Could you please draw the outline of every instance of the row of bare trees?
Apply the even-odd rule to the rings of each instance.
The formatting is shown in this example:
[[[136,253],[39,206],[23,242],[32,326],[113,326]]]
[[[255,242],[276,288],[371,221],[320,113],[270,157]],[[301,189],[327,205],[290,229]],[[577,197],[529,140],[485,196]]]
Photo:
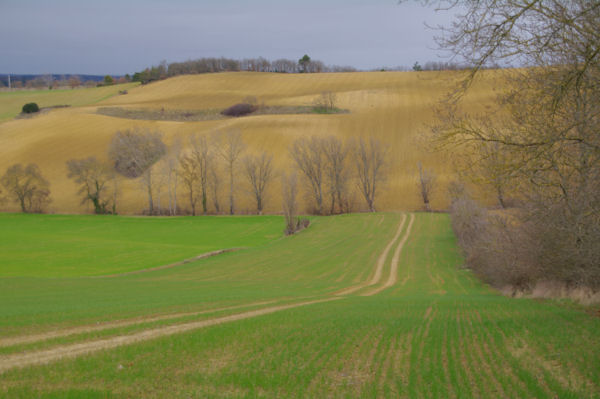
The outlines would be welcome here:
[[[136,179],[146,195],[148,205],[144,213],[174,215],[188,212],[193,215],[212,213],[236,213],[237,194],[243,186],[254,202],[256,213],[263,214],[268,191],[276,178],[283,178],[274,168],[272,156],[265,152],[249,154],[240,132],[232,130],[203,135],[196,134],[189,136],[187,143],[175,142],[169,148],[162,142],[161,133],[135,129],[116,132],[108,148],[109,162],[103,162],[93,157],[69,160],[67,164],[68,176],[78,184],[83,203],[90,203],[97,214],[116,213],[121,179]],[[301,177],[292,179],[302,183],[299,189],[283,182],[288,194],[284,195],[284,205],[292,214],[297,211],[298,205],[285,204],[286,198],[291,196],[296,201],[296,193],[303,191],[310,202],[309,213],[323,215],[349,212],[354,208],[356,192],[362,196],[369,211],[375,211],[375,200],[387,171],[387,149],[375,138],[363,138],[343,141],[336,137],[311,136],[296,139],[288,150],[294,169]],[[220,203],[221,191],[227,191],[227,204]],[[168,206],[161,202],[166,193]]]
[[[78,185],[83,204],[90,204],[96,214],[116,214],[122,179],[136,180],[146,195],[147,207],[143,212],[150,215],[161,214],[175,215],[183,213],[236,213],[236,195],[243,186],[255,205],[255,213],[263,214],[268,191],[276,178],[281,178],[283,190],[283,208],[286,215],[295,215],[298,211],[297,194],[302,191],[308,200],[307,212],[320,215],[346,213],[356,209],[355,195],[361,195],[368,211],[374,212],[376,199],[389,169],[387,149],[375,138],[342,140],[334,136],[314,136],[297,138],[290,147],[289,153],[293,166],[290,173],[280,174],[275,170],[272,156],[265,152],[248,154],[240,132],[232,130],[205,135],[190,135],[185,146],[177,140],[169,147],[164,143],[160,132],[135,129],[116,132],[108,147],[108,161],[102,161],[94,157],[68,160],[66,164],[68,177]],[[35,164],[24,166],[18,164],[10,167],[0,181],[5,189],[24,212],[41,212],[49,202],[49,184]],[[421,193],[427,210],[434,177],[419,165]],[[227,191],[228,204],[222,204],[220,200],[223,189]],[[162,201],[166,195],[168,199],[166,206]]]

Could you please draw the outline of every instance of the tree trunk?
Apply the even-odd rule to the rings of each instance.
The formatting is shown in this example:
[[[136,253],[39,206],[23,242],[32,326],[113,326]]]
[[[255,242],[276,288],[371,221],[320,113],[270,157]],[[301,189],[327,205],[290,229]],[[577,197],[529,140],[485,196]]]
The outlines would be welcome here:
[[[153,206],[152,189],[151,173],[150,168],[147,172],[147,189],[149,205],[149,214],[152,215],[154,210]]]
[[[230,165],[230,215],[233,215],[234,213],[234,193],[233,195],[234,187],[233,169],[233,165]]]

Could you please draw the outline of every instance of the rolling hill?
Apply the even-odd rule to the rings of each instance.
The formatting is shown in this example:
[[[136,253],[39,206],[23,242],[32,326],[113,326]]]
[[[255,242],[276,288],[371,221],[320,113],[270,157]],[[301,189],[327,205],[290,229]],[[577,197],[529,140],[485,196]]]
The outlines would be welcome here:
[[[10,164],[36,162],[51,183],[52,201],[49,212],[66,213],[85,213],[90,211],[77,194],[77,186],[68,178],[65,163],[68,159],[95,156],[105,159],[109,141],[117,130],[138,127],[161,131],[167,144],[178,140],[184,144],[191,134],[208,134],[216,130],[239,129],[250,153],[265,150],[273,154],[276,171],[281,172],[292,168],[287,148],[295,138],[313,135],[333,135],[344,138],[373,136],[382,141],[389,150],[388,178],[376,200],[378,210],[415,210],[421,208],[416,184],[417,164],[419,160],[438,175],[439,187],[433,198],[433,207],[440,209],[447,205],[444,185],[453,177],[452,160],[442,154],[428,152],[424,144],[429,124],[434,121],[436,103],[450,90],[460,77],[460,72],[369,72],[313,74],[287,74],[235,72],[213,74],[181,76],[142,86],[128,87],[128,95],[117,95],[118,86],[112,86],[100,95],[98,89],[82,89],[58,93],[30,94],[0,93],[0,114],[5,116],[0,125],[0,171],[4,171]],[[225,109],[251,95],[268,106],[309,106],[324,90],[336,93],[338,107],[350,111],[344,114],[322,115],[316,114],[260,115],[193,122],[137,120],[100,115],[96,112],[99,107],[115,107],[161,111]],[[463,104],[471,112],[484,112],[495,96],[496,74],[490,70],[473,88]],[[137,181],[124,181],[121,188],[119,213],[139,213],[145,205],[145,196]],[[69,108],[57,109],[28,119],[9,119],[23,103],[38,100],[41,106],[69,104]],[[270,188],[266,206],[266,212],[278,212],[280,208],[280,186],[276,181]],[[244,213],[252,210],[251,198],[240,176],[238,188],[239,210]],[[355,197],[357,211],[365,207],[358,192]],[[16,207],[5,203],[2,210],[17,211]],[[183,197],[180,204],[187,206]]]

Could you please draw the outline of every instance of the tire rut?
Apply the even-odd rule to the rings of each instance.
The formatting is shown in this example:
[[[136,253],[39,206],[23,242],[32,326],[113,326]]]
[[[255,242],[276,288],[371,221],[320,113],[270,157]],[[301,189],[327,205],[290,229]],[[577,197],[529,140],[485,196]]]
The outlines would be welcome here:
[[[384,284],[369,292],[360,295],[364,296],[371,296],[376,294],[396,284],[397,278],[398,267],[400,255],[405,243],[409,237],[414,220],[415,219],[414,214],[410,214],[410,220],[405,233],[402,239],[399,243],[394,253],[391,263],[390,274],[388,280]]]
[[[65,337],[73,335],[100,331],[109,329],[125,327],[136,325],[185,317],[238,309],[246,307],[266,305],[276,302],[277,301],[265,301],[207,310],[195,312],[176,313],[150,317],[108,322],[101,324],[80,326],[66,329],[36,334],[12,337],[0,339],[0,347],[8,347],[17,345],[35,343],[52,339]]]
[[[0,356],[0,374],[14,368],[45,364],[54,361],[66,358],[71,358],[99,351],[159,338],[207,327],[269,314],[289,309],[342,299],[338,297],[329,298],[279,306],[270,307],[212,319],[156,328],[130,334],[80,343],[65,345],[46,350],[24,353],[13,354],[6,356]]]
[[[386,259],[391,249],[400,236],[404,227],[406,219],[406,214],[403,214],[396,233],[392,239],[387,245],[383,252],[380,255],[377,261],[374,275],[373,276],[370,281],[360,284],[356,286],[345,289],[335,294],[339,296],[347,295],[355,292],[359,290],[379,283],[382,277],[382,274]]]

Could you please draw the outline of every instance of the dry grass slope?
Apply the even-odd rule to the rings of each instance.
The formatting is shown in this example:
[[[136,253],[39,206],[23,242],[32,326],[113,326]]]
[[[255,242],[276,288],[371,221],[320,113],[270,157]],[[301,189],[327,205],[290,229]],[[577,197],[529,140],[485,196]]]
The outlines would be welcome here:
[[[6,121],[0,124],[0,144],[3,154],[0,158],[0,172],[15,162],[37,162],[51,183],[53,201],[50,211],[76,213],[90,211],[80,203],[75,184],[66,177],[65,160],[93,155],[106,159],[106,150],[110,139],[117,130],[137,126],[162,130],[168,143],[179,137],[185,143],[186,137],[194,133],[204,134],[219,129],[237,128],[241,131],[250,151],[266,149],[274,154],[276,170],[283,171],[291,166],[287,149],[294,138],[312,135],[334,135],[344,138],[372,135],[385,142],[390,151],[389,179],[377,202],[378,210],[421,209],[415,181],[418,160],[439,175],[440,185],[447,183],[451,161],[438,154],[428,153],[422,144],[428,123],[433,121],[435,103],[449,90],[459,77],[457,72],[363,72],[358,73],[317,74],[226,73],[176,77],[163,81],[130,89],[128,95],[113,97],[95,104],[56,110],[32,119]],[[144,121],[110,117],[94,113],[98,107],[114,106],[134,109],[197,110],[224,108],[253,95],[268,106],[309,106],[322,91],[333,91],[337,97],[338,107],[350,110],[349,114],[327,115],[258,115],[241,118],[194,122]],[[465,103],[472,112],[483,111],[494,96],[495,72],[490,72],[473,89]],[[138,213],[144,205],[144,196],[137,182],[125,182],[120,207],[120,213]],[[266,207],[267,212],[279,212],[281,191],[277,185],[272,185]],[[252,210],[252,203],[243,186],[239,188],[240,210]],[[432,202],[434,208],[446,207],[447,202],[442,189]],[[0,115],[9,106],[0,95]],[[362,206],[362,200],[357,193],[356,202]]]

